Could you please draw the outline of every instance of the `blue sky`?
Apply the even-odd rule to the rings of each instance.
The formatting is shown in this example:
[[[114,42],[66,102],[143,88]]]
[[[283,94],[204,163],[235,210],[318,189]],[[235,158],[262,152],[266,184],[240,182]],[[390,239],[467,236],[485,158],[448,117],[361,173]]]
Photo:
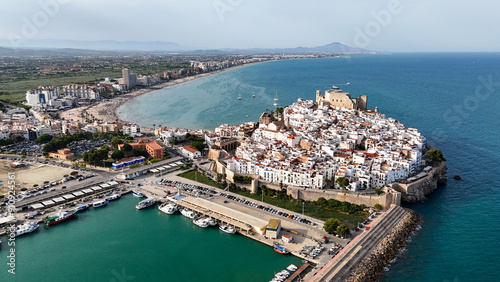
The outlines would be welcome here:
[[[500,18],[497,14],[500,9],[500,2],[492,0],[477,1],[425,0],[414,1],[408,0],[361,0],[341,1],[313,0],[309,1],[283,0],[268,1],[260,0],[120,0],[3,0],[2,5],[2,16],[0,20],[0,39],[21,38],[30,40],[47,39],[142,41],[170,41],[186,46],[200,48],[233,48],[317,46],[337,42],[378,51],[404,52],[461,51],[500,51]]]

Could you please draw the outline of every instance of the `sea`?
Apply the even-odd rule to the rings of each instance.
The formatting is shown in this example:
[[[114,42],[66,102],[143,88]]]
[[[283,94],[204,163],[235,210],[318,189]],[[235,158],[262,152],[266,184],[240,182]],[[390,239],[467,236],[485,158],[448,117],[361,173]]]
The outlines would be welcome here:
[[[447,161],[449,180],[424,201],[403,206],[417,211],[422,217],[421,229],[405,247],[405,251],[382,277],[381,281],[498,281],[500,258],[500,169],[500,98],[500,53],[395,53],[325,58],[272,61],[237,68],[146,94],[123,105],[118,112],[122,119],[145,126],[160,126],[197,129],[213,129],[221,124],[239,124],[257,120],[262,112],[275,110],[274,98],[278,97],[279,107],[289,105],[299,98],[315,100],[316,89],[324,91],[335,85],[354,96],[368,95],[368,106],[420,131],[431,145],[441,149]],[[41,227],[36,233],[17,240],[17,275],[8,275],[5,262],[0,277],[17,281],[91,281],[123,281],[123,277],[138,281],[155,280],[178,281],[269,281],[273,275],[291,263],[301,264],[297,258],[279,256],[268,247],[242,236],[230,236],[219,231],[198,228],[181,216],[169,216],[158,213],[155,209],[135,211],[135,198],[125,197],[105,208],[89,211],[73,221],[59,226]],[[3,241],[0,253],[6,262],[7,247]],[[458,174],[463,180],[453,180]]]

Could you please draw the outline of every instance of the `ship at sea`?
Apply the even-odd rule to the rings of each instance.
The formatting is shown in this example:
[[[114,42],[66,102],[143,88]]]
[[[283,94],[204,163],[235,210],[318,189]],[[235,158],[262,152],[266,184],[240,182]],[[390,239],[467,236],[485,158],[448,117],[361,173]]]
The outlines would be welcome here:
[[[61,211],[53,216],[47,217],[44,220],[46,225],[48,226],[63,222],[74,217],[75,217],[76,213],[75,211]]]

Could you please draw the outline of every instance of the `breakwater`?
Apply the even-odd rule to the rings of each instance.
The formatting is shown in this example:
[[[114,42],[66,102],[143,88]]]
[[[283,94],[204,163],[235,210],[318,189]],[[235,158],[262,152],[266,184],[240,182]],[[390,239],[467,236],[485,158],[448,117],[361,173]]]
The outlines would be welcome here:
[[[403,248],[406,243],[407,238],[414,232],[420,220],[420,217],[416,211],[409,211],[397,224],[390,232],[371,252],[368,256],[361,261],[358,265],[350,274],[346,281],[359,282],[370,281],[374,281],[379,278],[384,267],[386,267],[392,259],[394,259],[400,249]]]

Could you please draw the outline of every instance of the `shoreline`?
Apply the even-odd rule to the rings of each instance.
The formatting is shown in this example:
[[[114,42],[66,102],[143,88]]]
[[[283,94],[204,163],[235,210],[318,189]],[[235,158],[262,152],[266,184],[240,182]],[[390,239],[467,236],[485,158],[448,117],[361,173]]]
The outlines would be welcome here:
[[[119,95],[115,97],[94,105],[80,107],[71,109],[60,114],[63,117],[72,116],[81,119],[81,115],[85,112],[89,118],[106,122],[134,123],[134,122],[122,120],[117,113],[118,108],[131,100],[148,93],[158,90],[177,85],[192,81],[197,79],[206,77],[227,71],[255,64],[262,63],[263,62],[261,62],[255,62],[231,67],[206,73],[203,73],[195,75],[177,79],[134,91],[124,94]],[[265,62],[269,61],[262,61]]]

